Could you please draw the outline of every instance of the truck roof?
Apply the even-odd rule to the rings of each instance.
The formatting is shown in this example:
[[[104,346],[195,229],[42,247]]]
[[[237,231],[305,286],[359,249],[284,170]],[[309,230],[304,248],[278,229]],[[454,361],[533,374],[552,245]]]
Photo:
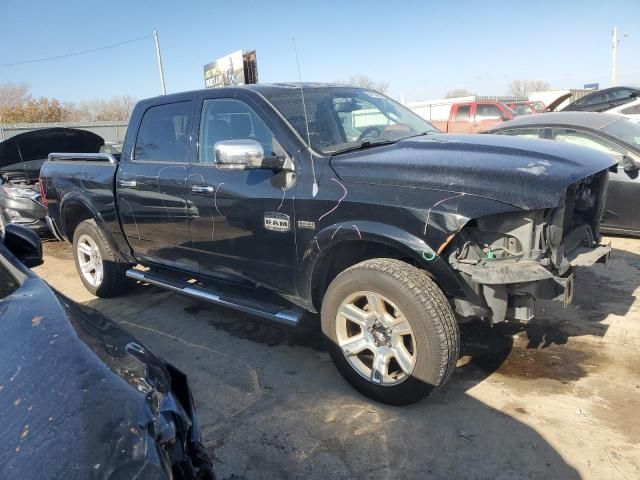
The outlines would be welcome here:
[[[278,83],[267,83],[246,85],[242,85],[231,87],[220,87],[215,90],[230,90],[239,89],[255,91],[259,93],[272,93],[279,91],[298,89],[302,88],[306,89],[329,88],[353,88],[364,89],[366,88],[347,84],[312,82],[282,82]],[[142,100],[143,102],[154,101],[160,99],[179,99],[210,91],[213,89],[204,89],[200,89],[147,98]]]

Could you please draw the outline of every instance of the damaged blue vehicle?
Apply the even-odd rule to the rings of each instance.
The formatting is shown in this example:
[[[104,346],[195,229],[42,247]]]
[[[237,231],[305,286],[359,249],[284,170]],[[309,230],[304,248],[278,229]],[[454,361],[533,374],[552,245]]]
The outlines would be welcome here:
[[[182,372],[157,357],[127,332],[95,311],[75,303],[53,290],[28,268],[43,263],[39,236],[24,226],[6,225],[0,248],[0,409],[3,413],[0,423],[0,478],[95,479],[214,479],[211,463],[202,444],[193,400],[186,377]]]

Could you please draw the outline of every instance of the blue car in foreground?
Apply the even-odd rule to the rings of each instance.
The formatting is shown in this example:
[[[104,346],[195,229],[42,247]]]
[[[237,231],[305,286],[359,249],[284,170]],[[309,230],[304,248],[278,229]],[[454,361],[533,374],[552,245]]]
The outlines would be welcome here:
[[[3,413],[0,419],[0,478],[129,479],[214,479],[211,463],[202,445],[192,396],[185,375],[171,365],[158,358],[127,332],[95,311],[75,303],[53,290],[28,268],[42,263],[41,243],[35,232],[17,225],[7,225],[0,246],[0,409]]]

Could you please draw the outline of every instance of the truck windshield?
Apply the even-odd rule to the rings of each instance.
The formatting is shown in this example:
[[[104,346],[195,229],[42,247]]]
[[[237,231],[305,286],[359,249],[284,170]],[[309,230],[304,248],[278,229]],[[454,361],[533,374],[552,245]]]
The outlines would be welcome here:
[[[375,91],[351,87],[303,87],[311,148],[321,153],[329,155],[351,150],[362,145],[386,144],[406,138],[429,133],[439,133],[436,128],[404,106]],[[300,87],[288,89],[282,88],[262,92],[272,104],[288,121],[306,142],[307,131]]]

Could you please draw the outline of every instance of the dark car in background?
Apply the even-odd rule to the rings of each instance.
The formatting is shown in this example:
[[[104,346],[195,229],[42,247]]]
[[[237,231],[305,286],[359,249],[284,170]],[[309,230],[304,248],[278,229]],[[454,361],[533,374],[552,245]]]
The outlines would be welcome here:
[[[619,86],[621,87],[613,87],[593,92],[580,98],[566,106],[562,111],[575,111],[598,112],[603,112],[631,101],[640,95],[640,89],[638,88]]]
[[[635,204],[640,197],[640,181],[638,169],[640,165],[640,125],[633,123],[618,115],[590,112],[555,112],[519,117],[514,120],[500,124],[487,133],[553,140],[566,143],[588,147],[610,154],[618,163],[614,171],[610,172],[610,180],[602,227],[602,232],[640,236],[640,208]]]
[[[0,478],[131,479],[214,479],[211,464],[200,441],[199,428],[192,397],[185,374],[156,356],[127,332],[94,310],[78,305],[55,291],[26,267],[43,263],[39,235],[22,226],[8,225],[0,241],[0,408],[3,413],[0,419]]]
[[[41,202],[41,193],[39,187],[39,176],[40,168],[50,152],[74,150],[80,152],[97,153],[105,143],[103,138],[93,133],[83,130],[67,128],[48,128],[23,133],[10,138],[0,143],[0,232],[10,223],[21,224],[41,234],[47,234],[49,229],[45,220],[46,210]]]

